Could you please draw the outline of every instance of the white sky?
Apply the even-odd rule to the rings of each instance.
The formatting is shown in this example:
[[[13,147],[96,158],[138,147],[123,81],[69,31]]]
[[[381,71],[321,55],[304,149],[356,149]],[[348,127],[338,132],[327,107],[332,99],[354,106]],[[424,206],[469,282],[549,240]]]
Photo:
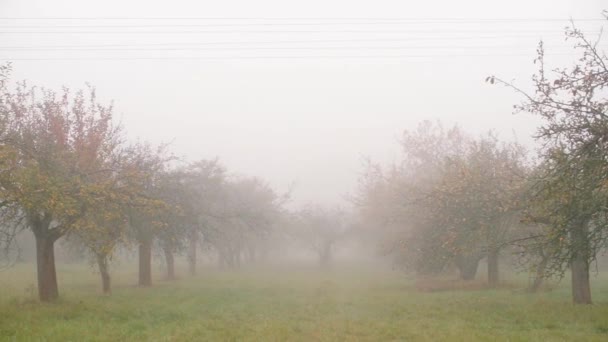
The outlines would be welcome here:
[[[466,130],[475,134],[494,128],[507,140],[515,136],[528,145],[537,122],[527,115],[510,115],[518,97],[507,89],[485,85],[484,78],[492,73],[528,86],[536,44],[541,37],[547,41],[549,58],[558,64],[572,59],[560,33],[567,22],[543,21],[538,19],[598,18],[608,3],[599,0],[429,1],[363,1],[357,0],[259,1],[154,1],[0,0],[0,61],[13,60],[14,78],[52,87],[82,87],[86,81],[96,86],[101,99],[114,99],[117,111],[131,137],[158,143],[172,141],[173,151],[192,160],[218,156],[232,172],[261,176],[281,191],[294,181],[294,203],[342,204],[344,196],[354,189],[364,155],[383,162],[397,158],[399,133],[425,119],[439,119],[448,124],[457,122]],[[596,32],[602,22],[580,22],[582,29]],[[389,25],[387,19],[410,19]],[[176,45],[190,50],[169,50]],[[53,45],[55,49],[30,50]],[[520,21],[495,21],[501,19],[524,19]],[[98,18],[64,20],[51,18]],[[181,19],[134,19],[156,17]],[[129,50],[129,46],[143,48],[148,50]],[[90,50],[73,50],[89,46]],[[222,20],[201,18],[233,18]],[[114,45],[110,51],[103,46]]]

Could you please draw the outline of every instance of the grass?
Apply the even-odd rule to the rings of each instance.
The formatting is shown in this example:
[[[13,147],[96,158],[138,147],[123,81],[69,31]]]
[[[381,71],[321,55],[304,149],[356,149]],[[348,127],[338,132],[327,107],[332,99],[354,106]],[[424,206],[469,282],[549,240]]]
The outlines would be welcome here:
[[[386,270],[351,267],[323,271],[310,267],[287,268],[280,267],[224,272],[211,269],[201,270],[201,275],[170,282],[158,279],[152,288],[138,288],[132,285],[136,276],[126,271],[116,272],[112,297],[100,296],[97,275],[84,266],[59,266],[61,299],[58,303],[40,304],[32,293],[35,271],[33,265],[20,265],[12,269],[0,272],[0,341],[310,341],[608,341],[608,283],[603,275],[594,280],[594,306],[575,306],[571,304],[567,284],[560,285],[553,291],[535,295],[526,294],[511,285],[501,289],[463,288],[422,291],[416,287],[416,281],[396,272]]]

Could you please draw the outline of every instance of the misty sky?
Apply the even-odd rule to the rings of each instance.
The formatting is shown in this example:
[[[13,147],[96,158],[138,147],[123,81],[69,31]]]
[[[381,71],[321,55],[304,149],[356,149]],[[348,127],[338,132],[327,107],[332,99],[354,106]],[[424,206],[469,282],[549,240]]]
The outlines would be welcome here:
[[[294,182],[294,205],[313,201],[325,204],[344,204],[344,195],[354,190],[363,156],[386,163],[398,157],[398,137],[404,129],[411,129],[422,119],[439,119],[448,124],[458,122],[465,130],[477,134],[495,128],[505,140],[516,137],[529,146],[537,122],[527,115],[511,115],[511,108],[519,98],[509,90],[484,84],[484,78],[493,73],[527,87],[534,68],[532,62],[537,42],[542,38],[547,42],[549,59],[559,65],[573,59],[561,32],[567,22],[552,20],[570,18],[599,19],[603,0],[430,1],[188,1],[152,1],[0,0],[0,61],[13,60],[14,78],[52,87],[82,87],[87,81],[96,87],[102,100],[114,100],[116,111],[130,136],[155,143],[172,142],[172,151],[191,160],[218,156],[231,171],[263,177],[281,192]],[[578,25],[590,34],[598,31],[601,21],[582,21]]]

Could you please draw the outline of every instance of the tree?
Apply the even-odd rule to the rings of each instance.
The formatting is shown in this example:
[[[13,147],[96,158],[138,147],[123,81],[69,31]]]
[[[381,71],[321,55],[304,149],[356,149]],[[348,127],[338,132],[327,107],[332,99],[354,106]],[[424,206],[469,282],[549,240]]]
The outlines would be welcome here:
[[[128,147],[127,149],[121,149],[108,159],[107,165],[111,172],[104,172],[93,175],[97,182],[104,182],[111,191],[110,196],[95,198],[94,210],[90,210],[83,214],[74,225],[80,227],[66,235],[71,248],[84,249],[84,254],[90,256],[92,263],[96,264],[101,277],[102,293],[111,294],[110,262],[117,247],[127,242],[129,212],[128,208],[134,205],[141,207],[150,206],[147,198],[143,197],[142,189],[136,186],[135,179],[141,179],[143,175],[133,171],[131,165],[126,161],[130,151]]]
[[[159,181],[160,197],[167,207],[163,212],[159,219],[164,225],[164,229],[159,230],[157,234],[157,240],[164,255],[167,274],[166,278],[173,281],[176,277],[175,272],[175,254],[179,252],[182,248],[182,244],[185,242],[187,234],[187,226],[186,222],[187,218],[182,207],[185,193],[184,185],[179,172],[172,170],[161,175]]]
[[[495,135],[490,134],[471,141],[461,159],[454,159],[449,163],[442,181],[431,198],[438,201],[440,207],[438,216],[444,218],[444,226],[451,227],[449,232],[452,239],[445,242],[445,248],[456,248],[456,262],[462,273],[464,279],[471,279],[475,273],[475,260],[486,256],[488,267],[488,282],[491,287],[497,285],[499,278],[499,253],[509,240],[521,216],[523,187],[526,181],[525,150],[516,143],[500,143]]]
[[[535,182],[527,217],[532,222],[543,226],[542,232],[525,242],[525,250],[535,252],[541,256],[540,263],[536,263],[539,273],[543,268],[543,275],[563,277],[568,267],[571,271],[573,301],[578,304],[591,304],[591,292],[589,278],[589,266],[596,256],[599,250],[605,246],[607,240],[605,203],[608,198],[604,184],[606,175],[595,173],[602,171],[597,169],[597,159],[584,162],[572,162],[571,156],[555,150],[548,158]]]
[[[401,143],[403,156],[400,161],[385,168],[368,162],[365,177],[361,179],[359,192],[355,201],[367,225],[384,231],[383,252],[391,254],[397,263],[405,269],[413,269],[420,273],[441,272],[448,263],[441,238],[445,235],[434,211],[436,207],[430,198],[442,176],[446,163],[451,155],[460,155],[468,138],[456,127],[446,130],[439,123],[434,124],[428,120],[419,124],[415,131],[405,131]]]
[[[68,88],[59,93],[44,89],[38,89],[20,82],[12,92],[3,87],[0,97],[0,113],[2,125],[0,152],[0,195],[3,207],[12,209],[22,217],[27,228],[33,232],[36,242],[38,288],[40,300],[49,301],[58,298],[58,290],[54,254],[54,243],[61,237],[80,228],[77,224],[80,218],[94,208],[100,198],[109,198],[112,190],[105,181],[100,181],[94,176],[99,173],[107,172],[107,162],[116,150],[120,142],[120,127],[112,124],[112,107],[98,104],[93,88],[71,94]],[[2,217],[12,223],[16,218],[12,215]]]
[[[332,259],[332,251],[335,245],[339,240],[348,230],[345,213],[339,209],[327,209],[310,205],[305,208],[297,212],[293,216],[293,234],[299,242],[316,253],[319,259],[320,266],[328,266]]]
[[[214,247],[218,254],[219,267],[228,267],[232,268],[240,266],[243,255],[247,254],[252,262],[255,257],[256,249],[259,245],[258,242],[269,237],[279,219],[286,196],[280,196],[267,184],[258,178],[250,177],[240,177],[229,180],[223,184],[219,198],[213,208],[203,217],[206,236],[206,241]]]
[[[162,176],[166,169],[167,163],[173,157],[166,155],[165,146],[161,146],[156,149],[146,144],[136,144],[126,149],[123,163],[124,175],[121,184],[132,194],[126,207],[128,220],[130,238],[138,244],[138,286],[146,287],[152,285],[152,249],[154,240],[161,231],[167,227],[162,218],[166,211],[172,209],[163,201],[161,184]]]
[[[452,264],[460,270],[461,279],[469,280],[475,277],[480,259],[488,258],[488,281],[492,286],[498,283],[498,255],[510,234],[521,209],[521,187],[525,180],[525,151],[518,143],[503,143],[491,132],[475,140],[456,127],[446,130],[439,124],[424,122],[413,132],[405,131],[402,143],[404,155],[401,162],[384,171],[378,166],[370,165],[361,183],[361,190],[356,202],[370,225],[382,223],[389,228],[389,250],[402,256],[398,259],[421,273],[441,272]]]
[[[607,236],[606,221],[608,170],[608,99],[605,95],[608,87],[608,57],[599,48],[600,37],[596,42],[590,41],[572,22],[572,27],[566,29],[566,38],[575,41],[574,47],[581,55],[571,67],[549,70],[546,66],[545,51],[542,41],[539,45],[535,62],[540,67],[533,77],[534,91],[529,93],[511,83],[492,76],[488,77],[487,81],[508,86],[524,97],[524,101],[515,107],[516,112],[528,112],[543,118],[543,123],[538,130],[537,138],[544,144],[543,156],[545,163],[533,196],[537,210],[530,214],[536,221],[547,224],[548,228],[541,241],[554,251],[548,267],[561,277],[567,268],[571,269],[573,303],[588,304],[592,303],[589,279],[589,269],[599,249],[605,246]],[[603,13],[608,20],[608,13]]]
[[[181,172],[183,187],[180,206],[183,211],[183,224],[187,226],[187,256],[189,267],[189,271],[191,275],[196,275],[197,253],[198,245],[208,234],[212,228],[210,223],[221,215],[219,206],[223,187],[225,183],[226,171],[216,158],[215,160],[201,160],[187,165]]]
[[[165,257],[167,272],[167,279],[175,279],[175,255],[189,245],[189,257],[191,274],[195,273],[196,252],[198,236],[200,232],[198,221],[203,208],[198,198],[209,194],[204,193],[208,189],[202,189],[198,182],[202,181],[201,174],[193,174],[202,170],[191,165],[185,168],[176,169],[163,173],[159,179],[160,197],[167,206],[160,219],[164,222],[165,228],[158,232],[157,239]],[[203,161],[196,164],[202,167],[205,162]]]
[[[77,248],[80,247],[85,249],[85,253],[90,256],[93,264],[97,265],[101,280],[101,285],[102,293],[109,295],[111,290],[110,261],[117,246],[125,240],[126,226],[126,218],[119,203],[105,202],[96,207],[96,211],[87,213],[79,222],[80,229],[69,233],[67,237],[68,241]]]

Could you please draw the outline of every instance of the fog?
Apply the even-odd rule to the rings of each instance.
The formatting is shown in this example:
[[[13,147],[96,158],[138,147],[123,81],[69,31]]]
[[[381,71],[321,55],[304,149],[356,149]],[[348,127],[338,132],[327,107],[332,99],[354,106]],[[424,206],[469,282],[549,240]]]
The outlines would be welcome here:
[[[490,73],[516,79],[525,87],[535,66],[531,63],[538,40],[545,39],[551,53],[566,54],[555,58],[556,63],[569,58],[561,33],[565,22],[474,22],[466,24],[421,22],[391,25],[292,26],[301,18],[313,18],[305,23],[324,21],[341,22],[339,18],[408,18],[415,19],[586,18],[597,18],[602,9],[602,1],[542,1],[511,1],[507,3],[431,1],[422,2],[382,1],[309,1],[302,3],[279,1],[224,1],[217,3],[178,1],[172,3],[144,1],[19,1],[3,0],[0,9],[3,17],[188,18],[257,18],[253,20],[215,20],[215,24],[269,23],[260,18],[287,18],[272,21],[289,24],[285,26],[155,27],[142,29],[159,33],[104,33],[121,29],[93,28],[89,34],[53,34],[35,26],[21,31],[38,31],[31,34],[10,34],[13,25],[67,24],[62,20],[30,21],[3,20],[2,42],[9,46],[148,44],[203,44],[209,42],[244,42],[229,47],[279,47],[275,50],[220,50],[227,46],[215,45],[204,51],[150,51],[106,50],[2,51],[2,59],[35,58],[56,58],[60,60],[14,61],[14,78],[51,87],[67,86],[81,88],[86,81],[96,87],[101,98],[115,101],[116,110],[132,136],[156,143],[171,142],[174,151],[193,160],[218,156],[232,169],[262,177],[281,190],[294,183],[293,201],[299,205],[310,202],[347,205],[345,198],[355,185],[362,157],[383,161],[394,160],[398,151],[395,143],[402,131],[425,119],[439,119],[448,124],[457,123],[474,133],[495,129],[506,139],[518,138],[522,143],[533,144],[530,136],[535,130],[534,118],[526,115],[511,116],[511,106],[519,100],[515,94],[488,86],[483,81]],[[210,24],[209,20],[164,20],[71,20],[68,25]],[[358,39],[402,39],[406,41],[296,44],[250,44],[256,42]],[[377,30],[383,33],[331,32],[307,33],[280,32],[291,31]],[[235,33],[163,33],[169,31],[193,31],[229,30]],[[406,55],[402,58],[355,58],[362,55]],[[166,58],[170,60],[115,60],[130,57]],[[363,50],[327,50],[341,46],[367,47]],[[600,24],[582,22],[587,30],[597,30]],[[195,56],[226,56],[230,58],[187,59]],[[345,55],[349,58],[308,58],[304,56],[336,56]],[[268,56],[280,58],[246,59],[252,56]],[[110,60],[78,60],[85,58],[110,58]],[[311,47],[307,50],[289,49],[298,46]],[[265,29],[279,32],[251,33]]]
[[[415,340],[604,340],[608,331],[606,274],[608,269],[608,42],[602,31],[608,27],[607,2],[598,0],[428,1],[276,1],[154,1],[0,0],[0,313],[0,340],[210,340]]]

